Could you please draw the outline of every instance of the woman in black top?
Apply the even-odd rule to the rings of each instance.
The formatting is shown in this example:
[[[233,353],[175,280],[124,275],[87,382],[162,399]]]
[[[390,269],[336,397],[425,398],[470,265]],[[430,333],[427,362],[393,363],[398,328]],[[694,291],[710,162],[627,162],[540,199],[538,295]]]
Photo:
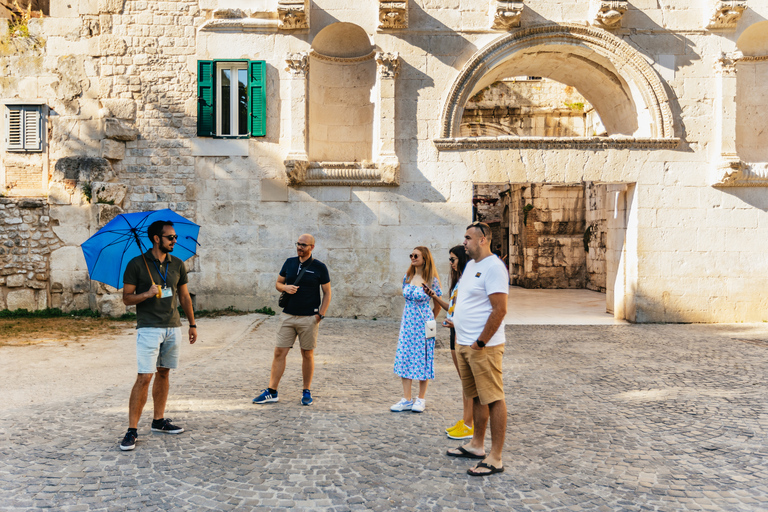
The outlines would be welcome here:
[[[452,321],[453,309],[455,305],[459,279],[460,279],[468,260],[463,244],[450,248],[449,255],[449,260],[451,268],[449,301],[446,301],[436,296],[430,295],[440,306],[448,312],[447,318],[442,325],[450,327],[450,347],[453,361],[458,373],[458,364],[455,349],[455,331]],[[446,432],[449,438],[456,439],[468,439],[472,437],[473,433],[473,400],[462,396],[463,404],[463,418],[450,427],[446,428]]]

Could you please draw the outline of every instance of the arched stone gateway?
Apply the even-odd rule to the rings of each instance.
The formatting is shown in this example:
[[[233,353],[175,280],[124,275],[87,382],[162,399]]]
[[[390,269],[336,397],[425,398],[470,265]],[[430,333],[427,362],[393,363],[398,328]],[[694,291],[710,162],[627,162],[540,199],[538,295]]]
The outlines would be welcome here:
[[[595,106],[610,136],[549,140],[557,145],[578,146],[604,145],[654,147],[675,147],[678,141],[674,133],[673,118],[667,93],[660,79],[641,54],[621,39],[603,30],[572,24],[546,24],[518,30],[493,42],[474,55],[465,65],[451,88],[442,112],[441,138],[435,140],[436,147],[443,149],[484,146],[503,146],[540,145],[547,142],[546,138],[495,137],[459,138],[463,108],[471,96],[495,81],[508,76],[527,75],[543,76],[573,86]]]

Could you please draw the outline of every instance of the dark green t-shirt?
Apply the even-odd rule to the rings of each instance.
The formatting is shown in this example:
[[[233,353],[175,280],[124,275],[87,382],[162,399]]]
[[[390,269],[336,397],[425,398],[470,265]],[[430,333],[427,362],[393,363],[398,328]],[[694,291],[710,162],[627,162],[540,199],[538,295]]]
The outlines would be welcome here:
[[[149,290],[152,284],[147,271],[148,266],[155,284],[161,287],[168,286],[172,291],[172,297],[164,298],[151,297],[136,305],[137,317],[137,328],[148,327],[157,327],[164,328],[181,326],[180,317],[177,309],[178,305],[178,287],[188,283],[187,273],[183,262],[167,253],[166,261],[161,264],[154,256],[150,250],[143,255],[146,259],[146,266],[142,256],[135,257],[128,263],[124,275],[124,284],[136,285],[136,293],[140,294]]]

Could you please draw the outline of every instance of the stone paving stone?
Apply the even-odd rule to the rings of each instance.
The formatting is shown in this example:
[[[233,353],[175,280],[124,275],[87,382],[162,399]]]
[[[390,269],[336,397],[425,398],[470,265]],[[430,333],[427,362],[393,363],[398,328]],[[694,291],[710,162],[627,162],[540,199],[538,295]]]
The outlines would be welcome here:
[[[509,419],[504,457],[506,472],[481,480],[465,475],[471,461],[445,457],[445,449],[461,444],[447,439],[442,430],[459,418],[460,385],[447,348],[447,333],[439,332],[435,380],[429,387],[425,414],[391,414],[387,408],[401,396],[400,380],[391,372],[398,330],[397,322],[326,319],[320,329],[312,407],[301,407],[300,355],[292,350],[280,390],[280,403],[259,406],[249,403],[268,380],[277,322],[270,318],[194,364],[184,365],[172,374],[167,416],[188,430],[177,437],[149,432],[150,400],[140,427],[136,451],[123,453],[116,446],[124,433],[129,385],[112,388],[78,403],[44,403],[0,415],[0,511],[39,509],[86,511],[137,510],[433,510],[438,511],[521,510],[657,511],[680,510],[719,510],[750,511],[768,509],[768,415],[764,414],[768,348],[742,341],[768,337],[765,326],[643,325],[597,326],[509,326],[504,364]]]

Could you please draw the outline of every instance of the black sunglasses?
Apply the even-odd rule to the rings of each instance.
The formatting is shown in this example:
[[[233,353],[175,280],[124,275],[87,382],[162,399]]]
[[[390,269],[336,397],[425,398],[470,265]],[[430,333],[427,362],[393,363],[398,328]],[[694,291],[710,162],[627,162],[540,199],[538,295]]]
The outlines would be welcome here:
[[[476,221],[471,224],[470,223],[470,227],[474,227],[481,230],[483,236],[486,236],[486,226],[485,224],[478,221]]]
[[[409,255],[410,259],[417,259],[419,256],[419,254],[414,253]]]
[[[452,263],[458,260],[458,258],[452,257],[450,257],[448,261]]]
[[[178,239],[178,236],[176,235],[162,235],[162,237],[167,239],[173,241]]]
[[[296,245],[298,247],[304,248],[312,246],[310,245],[312,244],[308,244],[297,242]]]

